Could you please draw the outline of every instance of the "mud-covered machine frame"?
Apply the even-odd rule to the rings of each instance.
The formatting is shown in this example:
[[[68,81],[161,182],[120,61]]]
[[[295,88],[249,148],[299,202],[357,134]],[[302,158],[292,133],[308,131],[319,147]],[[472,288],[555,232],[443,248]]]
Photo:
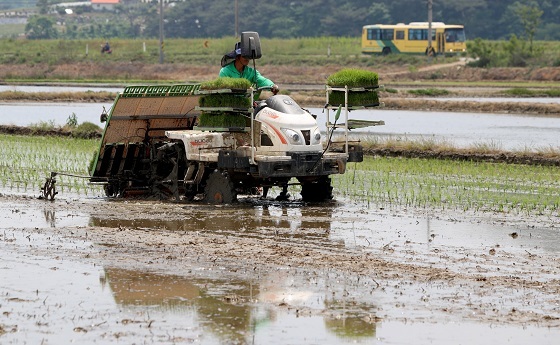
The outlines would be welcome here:
[[[223,111],[241,112],[246,115],[249,126],[237,128],[202,128],[197,126],[197,118],[204,109],[198,106],[202,92],[198,83],[160,86],[130,86],[117,96],[109,113],[102,114],[102,119],[106,121],[106,127],[92,168],[90,182],[103,184],[107,197],[140,195],[189,200],[199,197],[209,202],[232,202],[241,194],[258,194],[261,190],[265,197],[269,188],[273,186],[283,187],[279,197],[286,196],[286,190],[293,177],[302,187],[302,199],[310,201],[324,201],[332,198],[332,188],[329,175],[345,173],[347,162],[359,162],[363,160],[363,154],[359,143],[345,141],[339,145],[333,144],[322,152],[286,152],[282,154],[259,154],[258,148],[261,144],[260,123],[254,119],[254,109],[217,109]],[[202,147],[192,159],[188,159],[184,141],[180,139],[180,133],[198,133],[194,138],[202,143],[217,132],[221,134],[223,147]],[[248,97],[253,97],[253,90],[241,90]],[[238,90],[219,90],[213,92],[241,92]],[[198,143],[190,142],[189,147]]]

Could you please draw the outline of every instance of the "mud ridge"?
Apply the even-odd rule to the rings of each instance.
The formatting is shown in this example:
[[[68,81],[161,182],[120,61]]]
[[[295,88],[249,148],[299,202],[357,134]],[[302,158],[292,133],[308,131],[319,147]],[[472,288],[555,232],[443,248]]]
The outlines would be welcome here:
[[[490,162],[514,164],[540,165],[545,166],[560,166],[560,157],[548,157],[543,154],[537,153],[520,153],[510,152],[482,153],[454,151],[449,150],[445,151],[406,149],[392,148],[364,148],[364,154],[372,156],[395,157],[441,159],[480,162]]]
[[[54,136],[69,137],[73,136],[73,131],[63,128],[50,128],[46,129],[30,127],[19,126],[11,125],[0,125],[0,134],[20,135],[37,136]],[[87,134],[87,139],[101,138],[102,134],[100,133],[92,133]],[[79,137],[84,138],[83,133]]]

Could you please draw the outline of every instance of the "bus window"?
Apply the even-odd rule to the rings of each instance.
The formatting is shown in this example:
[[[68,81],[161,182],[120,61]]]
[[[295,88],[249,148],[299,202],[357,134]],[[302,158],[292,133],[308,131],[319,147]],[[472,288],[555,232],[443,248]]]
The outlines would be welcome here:
[[[370,40],[393,40],[394,36],[394,30],[392,29],[368,29],[367,32],[367,39]]]
[[[409,40],[428,40],[428,30],[426,29],[409,29]],[[436,33],[436,29],[432,29],[432,39],[435,40]]]
[[[384,40],[393,40],[394,38],[394,30],[392,29],[384,29],[382,30],[381,31],[382,36],[381,39]]]
[[[405,39],[405,35],[403,30],[397,30],[396,33],[396,39],[399,40],[403,40]]]
[[[451,29],[445,29],[445,37],[447,42],[465,42],[466,40],[464,29],[460,28],[455,28]]]
[[[427,40],[427,29],[409,29],[409,40],[413,40],[411,41],[418,40]]]
[[[380,30],[378,29],[368,29],[367,32],[367,40],[378,40],[379,38],[379,34]]]

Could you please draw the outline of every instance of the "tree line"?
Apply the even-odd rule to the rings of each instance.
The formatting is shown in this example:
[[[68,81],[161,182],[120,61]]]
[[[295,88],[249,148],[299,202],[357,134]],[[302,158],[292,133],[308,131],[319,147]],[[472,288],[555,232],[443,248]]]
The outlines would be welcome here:
[[[164,37],[169,38],[207,38],[231,36],[243,31],[257,31],[262,37],[285,38],[331,36],[354,37],[361,35],[362,26],[367,24],[427,21],[427,0],[287,0],[265,1],[238,0],[237,12],[232,0],[172,0],[164,5]],[[454,24],[464,24],[468,39],[482,38],[490,40],[509,39],[514,35],[532,40],[560,40],[560,0],[433,0],[433,20]],[[54,12],[50,9],[56,0],[38,0],[39,14],[29,19],[26,29],[29,38],[152,38],[159,37],[160,20],[158,0],[143,2],[136,0],[122,0],[114,11],[95,12],[88,6],[74,8],[73,14],[68,14],[61,8]]]

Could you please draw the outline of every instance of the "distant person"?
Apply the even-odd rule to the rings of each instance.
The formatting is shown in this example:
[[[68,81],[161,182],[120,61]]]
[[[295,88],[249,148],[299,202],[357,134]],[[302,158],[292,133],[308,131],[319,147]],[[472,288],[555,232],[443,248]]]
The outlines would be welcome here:
[[[275,96],[279,91],[278,86],[271,80],[263,76],[255,69],[248,66],[250,59],[246,58],[241,55],[241,42],[238,42],[235,46],[234,50],[226,54],[222,57],[221,64],[222,67],[219,73],[219,77],[244,78],[248,80],[258,88],[265,87],[271,87],[271,91]]]
[[[111,54],[112,52],[112,51],[108,42],[107,42],[103,45],[102,46],[101,51],[102,55],[104,53]]]

